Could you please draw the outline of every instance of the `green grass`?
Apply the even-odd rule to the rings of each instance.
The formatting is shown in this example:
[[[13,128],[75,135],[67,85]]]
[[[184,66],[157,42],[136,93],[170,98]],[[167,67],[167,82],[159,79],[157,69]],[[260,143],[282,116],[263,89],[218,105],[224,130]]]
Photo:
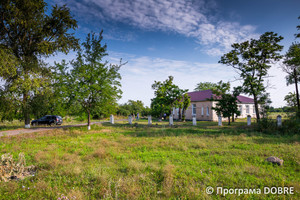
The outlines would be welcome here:
[[[219,199],[223,196],[214,194],[209,196],[205,191],[207,186],[230,188],[252,188],[261,189],[272,186],[281,187],[294,187],[295,194],[289,195],[254,194],[250,195],[226,195],[226,199],[300,199],[300,135],[285,136],[275,135],[266,135],[254,131],[245,125],[243,120],[236,122],[231,126],[218,127],[216,122],[197,122],[197,126],[191,126],[191,122],[181,122],[170,128],[167,122],[153,122],[153,126],[147,127],[147,120],[140,120],[137,125],[129,125],[125,122],[119,122],[114,125],[107,123],[100,125],[93,125],[91,131],[87,132],[85,127],[71,128],[38,133],[26,134],[10,137],[6,136],[0,138],[0,154],[11,153],[16,159],[20,152],[24,152],[26,157],[27,165],[35,165],[38,169],[36,174],[21,181],[0,182],[0,199],[57,199],[63,195],[71,199],[121,199]],[[284,160],[283,166],[272,165],[264,160],[270,156],[276,156]]]

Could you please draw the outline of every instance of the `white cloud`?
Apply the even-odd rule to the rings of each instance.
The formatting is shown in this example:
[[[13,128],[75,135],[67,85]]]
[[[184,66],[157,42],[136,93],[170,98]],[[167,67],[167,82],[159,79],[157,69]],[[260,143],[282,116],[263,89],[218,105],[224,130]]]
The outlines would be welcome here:
[[[231,82],[231,86],[234,87],[241,85],[241,82],[236,80],[237,75],[232,68],[227,66],[216,63],[217,64],[184,61],[180,60],[174,60],[144,56],[137,56],[129,54],[116,52],[109,52],[109,56],[106,58],[109,62],[119,64],[120,58],[129,63],[121,67],[120,72],[123,80],[121,80],[123,93],[122,98],[119,102],[124,103],[131,99],[132,100],[142,100],[145,104],[149,106],[152,98],[154,97],[154,92],[151,87],[155,80],[158,81],[165,81],[170,75],[174,76],[174,83],[183,89],[188,89],[192,92],[198,82],[217,82],[221,80]],[[279,63],[272,66],[269,72],[270,76],[269,81],[272,87],[268,88],[267,90],[270,94],[273,106],[277,107],[285,106],[284,97],[289,92],[294,92],[294,85],[286,86],[285,75],[280,67]],[[70,60],[75,58],[76,54],[73,52],[67,56],[61,53],[54,57],[50,57],[46,61],[52,65],[54,61],[59,62],[63,59]]]
[[[120,103],[126,103],[129,99],[136,100],[142,100],[145,104],[149,106],[152,98],[154,97],[154,92],[151,87],[154,81],[164,81],[170,76],[174,76],[174,83],[183,89],[189,89],[189,91],[193,91],[197,83],[205,81],[217,82],[221,80],[226,81],[232,81],[234,78],[234,73],[232,69],[223,65],[206,63],[192,62],[159,58],[154,58],[145,56],[139,57],[132,55],[128,56],[128,54],[122,56],[120,53],[110,52],[110,60],[116,60],[116,57],[120,58],[120,56],[126,60],[128,60],[128,64],[122,66],[120,72],[122,76],[122,88],[123,94]]]
[[[197,0],[199,1],[173,0],[130,0],[84,0],[80,2],[75,0],[67,0],[66,2],[71,9],[88,23],[98,20],[109,23],[114,22],[119,22],[126,23],[139,28],[149,30],[159,30],[169,32],[169,31],[181,34],[186,36],[195,38],[197,42],[204,46],[204,51],[210,55],[218,56],[229,50],[232,43],[244,41],[250,38],[254,38],[258,36],[255,32],[255,27],[251,25],[242,25],[236,22],[229,22],[221,20],[216,20],[212,13],[216,10],[216,5],[215,1]]]
[[[198,82],[217,82],[221,80],[231,82],[231,86],[235,87],[243,84],[235,79],[239,77],[231,67],[219,64],[192,62],[159,58],[154,58],[145,56],[139,57],[133,55],[110,52],[110,60],[116,60],[121,57],[122,57],[129,62],[121,68],[120,72],[122,76],[122,86],[123,96],[119,103],[126,103],[129,99],[136,100],[142,100],[146,105],[150,105],[151,100],[154,96],[154,92],[151,87],[155,80],[158,81],[165,81],[171,74],[174,78],[174,83],[183,89],[188,89],[192,92]],[[272,106],[280,107],[285,105],[284,96],[289,92],[294,90],[294,86],[286,86],[285,76],[278,64],[272,66],[269,72],[271,78],[268,79],[272,87],[268,88],[267,90],[270,94],[272,102]]]

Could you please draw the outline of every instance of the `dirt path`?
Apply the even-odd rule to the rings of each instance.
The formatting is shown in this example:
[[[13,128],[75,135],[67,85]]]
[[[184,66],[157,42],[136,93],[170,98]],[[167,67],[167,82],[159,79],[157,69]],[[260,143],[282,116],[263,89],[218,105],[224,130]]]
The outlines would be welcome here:
[[[68,125],[63,126],[45,127],[36,127],[28,129],[18,129],[12,130],[0,131],[0,137],[5,135],[6,136],[11,136],[25,133],[29,133],[45,131],[56,129],[63,128],[74,127],[83,126],[87,126],[87,123],[82,124]],[[96,124],[104,123],[105,122],[110,122],[108,121],[102,121],[98,122],[91,122],[91,125]],[[123,120],[114,120],[117,121],[125,121]]]

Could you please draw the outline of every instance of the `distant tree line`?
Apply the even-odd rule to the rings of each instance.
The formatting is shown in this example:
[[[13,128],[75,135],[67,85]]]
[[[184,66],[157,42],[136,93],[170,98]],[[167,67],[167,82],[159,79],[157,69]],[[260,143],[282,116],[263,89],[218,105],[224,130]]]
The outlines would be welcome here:
[[[121,116],[137,115],[138,112],[140,115],[141,116],[146,116],[151,115],[151,109],[148,107],[146,105],[145,107],[143,102],[139,100],[135,101],[134,100],[130,100],[126,103],[118,105],[116,113]]]

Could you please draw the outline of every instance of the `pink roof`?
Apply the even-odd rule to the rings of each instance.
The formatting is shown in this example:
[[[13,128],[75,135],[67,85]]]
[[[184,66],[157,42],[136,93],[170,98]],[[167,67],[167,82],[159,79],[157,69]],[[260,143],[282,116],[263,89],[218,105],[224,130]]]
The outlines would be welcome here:
[[[237,96],[238,100],[242,103],[254,103],[254,100],[251,98],[243,96]]]
[[[199,101],[207,101],[207,99],[209,99],[213,96],[214,96],[211,90],[202,90],[204,91],[199,91],[189,92],[188,94],[190,97],[192,102]],[[237,96],[238,100],[242,103],[254,103],[253,99],[248,97],[242,96]]]

